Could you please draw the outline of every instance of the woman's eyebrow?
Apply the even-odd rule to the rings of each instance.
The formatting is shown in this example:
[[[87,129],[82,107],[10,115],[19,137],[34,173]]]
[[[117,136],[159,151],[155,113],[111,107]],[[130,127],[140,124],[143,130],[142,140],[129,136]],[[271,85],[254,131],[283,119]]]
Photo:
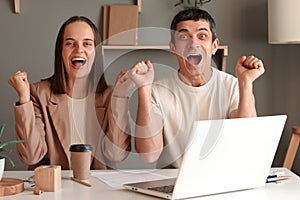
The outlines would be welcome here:
[[[85,38],[82,40],[87,41],[95,41],[93,39],[89,38]],[[70,40],[75,41],[75,39],[73,38],[66,38],[65,41]]]
[[[94,40],[90,38],[86,38],[82,40],[87,41],[92,41],[93,43]]]

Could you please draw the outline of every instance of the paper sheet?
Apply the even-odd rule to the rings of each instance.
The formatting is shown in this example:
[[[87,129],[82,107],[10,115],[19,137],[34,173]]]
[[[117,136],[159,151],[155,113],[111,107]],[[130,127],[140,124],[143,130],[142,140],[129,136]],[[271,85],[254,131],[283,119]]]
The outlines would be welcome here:
[[[154,171],[144,170],[119,170],[117,171],[95,171],[91,172],[91,176],[93,176],[99,179],[111,187],[116,188],[120,188],[124,185],[122,184],[130,183],[146,181],[157,180],[177,177],[175,176],[167,176],[159,174]]]

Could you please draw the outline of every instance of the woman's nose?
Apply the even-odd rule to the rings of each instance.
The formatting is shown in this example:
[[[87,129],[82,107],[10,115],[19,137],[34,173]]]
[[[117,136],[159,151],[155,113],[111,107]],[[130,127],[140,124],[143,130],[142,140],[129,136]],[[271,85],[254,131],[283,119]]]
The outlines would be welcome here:
[[[76,51],[81,53],[81,52],[85,51],[83,49],[83,45],[79,44],[77,44],[76,47]]]

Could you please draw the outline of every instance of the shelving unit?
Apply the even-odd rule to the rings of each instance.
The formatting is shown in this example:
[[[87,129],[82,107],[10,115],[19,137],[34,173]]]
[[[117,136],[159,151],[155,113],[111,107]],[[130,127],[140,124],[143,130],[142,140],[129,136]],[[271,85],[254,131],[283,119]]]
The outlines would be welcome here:
[[[103,50],[104,60],[105,58],[105,51],[108,50],[119,50],[124,51],[137,50],[169,50],[169,46],[167,45],[138,45],[134,46],[116,45],[103,45]],[[226,61],[228,54],[228,46],[226,45],[220,45],[216,53],[213,57],[213,59],[215,63],[219,70],[226,71]]]

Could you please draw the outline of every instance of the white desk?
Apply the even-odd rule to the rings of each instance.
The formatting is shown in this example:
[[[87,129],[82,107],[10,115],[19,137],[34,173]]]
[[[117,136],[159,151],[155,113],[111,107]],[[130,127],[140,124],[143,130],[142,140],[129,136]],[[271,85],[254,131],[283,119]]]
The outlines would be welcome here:
[[[93,199],[112,200],[141,200],[160,199],[157,198],[121,189],[115,189],[108,186],[95,177],[92,177],[87,181],[92,184],[92,187],[87,187],[73,181],[70,178],[72,174],[71,171],[62,171],[62,189],[56,192],[45,192],[40,195],[33,195],[33,189],[26,182],[24,192],[10,196],[0,197],[0,199],[32,200],[36,199],[50,200],[67,200],[76,199],[87,200]],[[292,178],[277,184],[275,183],[268,183],[265,187],[261,188],[215,195],[197,198],[194,199],[207,200],[272,200],[300,200],[300,178],[296,175],[286,169],[281,169],[285,171],[286,175],[292,176]],[[26,179],[32,175],[33,175],[33,171],[5,171],[4,177],[8,177]],[[159,173],[169,175],[176,174],[176,170],[160,170]],[[228,183],[230,185],[230,179]]]

